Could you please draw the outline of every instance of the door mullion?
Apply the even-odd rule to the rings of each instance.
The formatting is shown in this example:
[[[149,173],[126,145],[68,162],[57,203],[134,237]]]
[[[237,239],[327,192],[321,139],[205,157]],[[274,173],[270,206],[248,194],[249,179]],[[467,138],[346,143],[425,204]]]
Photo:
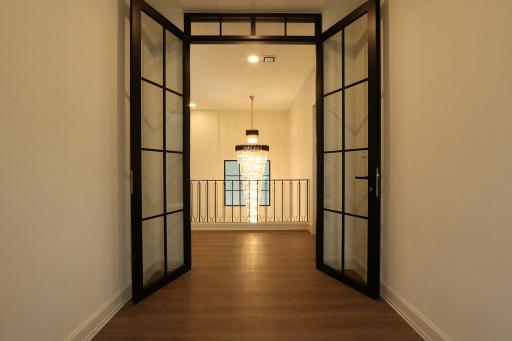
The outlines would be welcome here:
[[[162,89],[163,93],[162,127],[163,135],[162,145],[164,150],[163,155],[163,200],[164,222],[163,228],[164,230],[164,241],[163,239],[164,247],[164,272],[166,277],[168,272],[167,256],[168,252],[167,247],[168,247],[167,238],[167,189],[166,158],[167,160],[166,130],[166,100],[167,96],[166,83],[166,28],[162,27],[163,36],[162,41],[162,60],[163,68],[162,66],[163,74],[163,85]]]
[[[133,176],[133,191],[131,199],[131,230],[132,268],[132,298],[134,302],[140,300],[143,289],[142,234],[142,208],[141,159],[141,129],[140,125],[141,115],[141,1],[137,0],[133,0],[131,4],[130,39],[130,136],[130,149],[131,169]]]
[[[381,146],[380,117],[381,113],[380,105],[381,87],[380,72],[380,6],[378,1],[374,0],[370,0],[368,10],[368,116],[368,169],[369,183],[373,188],[372,192],[368,191],[368,234],[367,238],[368,248],[367,259],[368,257],[368,287],[369,295],[374,298],[378,298],[380,289],[380,198],[376,196],[377,192],[377,187],[376,173],[378,168],[380,168],[380,150]]]
[[[341,69],[342,73],[341,96],[342,106],[341,104],[342,112],[342,190],[342,212],[346,212],[345,205],[345,180],[346,162],[345,158],[346,154],[345,152],[346,148],[346,109],[345,96],[346,92],[345,87],[345,30],[344,27],[341,31]],[[342,274],[346,273],[345,272],[345,214],[342,213],[342,230],[341,253],[342,251],[341,270]]]

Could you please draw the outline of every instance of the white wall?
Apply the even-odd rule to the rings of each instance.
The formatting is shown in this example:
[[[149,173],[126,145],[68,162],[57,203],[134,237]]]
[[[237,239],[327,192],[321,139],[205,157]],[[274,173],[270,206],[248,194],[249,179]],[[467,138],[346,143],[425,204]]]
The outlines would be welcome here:
[[[129,209],[128,76],[128,41],[129,9],[123,0],[102,0],[80,1],[54,0],[50,1],[4,1],[0,15],[0,104],[0,262],[1,274],[0,291],[0,340],[61,340],[68,336],[83,322],[128,287],[130,280]]]
[[[224,176],[224,160],[237,160],[235,145],[246,143],[245,129],[250,128],[250,112],[218,111],[208,111],[194,110],[191,116],[191,180],[222,180]],[[293,178],[298,179],[300,171],[295,173],[292,177],[290,164],[291,160],[303,168],[312,168],[301,155],[290,155],[291,149],[290,144],[291,122],[288,111],[275,112],[257,111],[254,118],[254,127],[260,131],[259,142],[270,146],[269,154],[271,179],[276,180]],[[299,182],[277,182],[272,187],[269,206],[260,207],[259,213],[263,220],[299,219],[299,213],[304,222],[306,218],[306,182],[301,182],[299,190]],[[239,207],[233,208],[221,205],[215,206],[215,201],[222,203],[224,199],[221,183],[216,188],[213,182],[208,183],[195,181],[192,185],[192,216],[193,222],[205,222],[207,210],[221,220],[231,221],[246,218],[246,210]],[[259,228],[262,226],[253,226],[249,224],[246,228]],[[304,228],[304,224],[295,224],[297,228]],[[205,228],[220,228],[216,225]],[[307,143],[312,144],[311,135]],[[212,213],[216,207],[218,213]]]
[[[58,340],[66,337],[91,315],[127,287],[130,281],[128,147],[127,32],[129,11],[123,0],[55,1],[7,2],[0,12],[0,76],[0,144],[0,265],[2,270],[0,328],[0,340]],[[509,243],[512,239],[508,198],[512,188],[511,138],[508,133],[512,120],[510,113],[512,80],[508,17],[512,4],[504,0],[483,1],[389,0],[383,4],[383,175],[382,278],[385,285],[451,338],[458,340],[507,339],[510,320],[512,267]]]
[[[245,129],[250,129],[250,112],[218,111],[209,111],[193,110],[191,116],[191,179],[197,180],[210,179],[224,179],[224,160],[236,160],[235,145],[246,143]],[[271,162],[271,177],[275,179],[289,178],[289,121],[287,112],[280,112],[254,111],[254,128],[259,130],[259,142],[270,146],[268,157]]]
[[[504,340],[510,338],[512,295],[512,256],[510,245],[512,238],[510,199],[512,191],[512,161],[510,128],[512,124],[512,67],[512,45],[509,14],[512,10],[512,2],[503,0],[484,1],[440,0],[423,1],[387,0],[382,5],[383,37],[383,97],[382,282],[407,301],[449,337],[455,340]]]
[[[507,15],[512,9],[512,2],[499,0],[487,1],[455,1],[382,0],[383,54],[383,94],[382,127],[383,131],[382,244],[382,287],[407,310],[416,315],[416,320],[429,337],[462,340],[500,340],[508,338],[512,297],[508,292],[512,284],[512,264],[509,244],[512,239],[508,198],[512,188],[512,182],[507,180],[512,174],[512,157],[509,148],[512,142],[508,131],[512,121],[511,109],[512,70],[509,65],[512,55]],[[324,29],[343,17],[359,3],[329,1],[324,12]]]
[[[316,222],[316,137],[316,68],[314,67],[305,81],[292,104],[288,112],[289,120],[289,144],[290,148],[289,155],[289,174],[291,178],[309,179],[309,204],[310,232],[315,234]]]

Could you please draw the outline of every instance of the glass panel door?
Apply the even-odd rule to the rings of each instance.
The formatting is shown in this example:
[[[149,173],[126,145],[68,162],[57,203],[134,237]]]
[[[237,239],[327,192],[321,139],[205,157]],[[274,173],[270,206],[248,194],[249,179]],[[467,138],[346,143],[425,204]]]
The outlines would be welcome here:
[[[318,51],[322,56],[323,65],[320,69],[318,101],[321,105],[318,110],[318,161],[319,187],[317,242],[317,265],[319,269],[344,282],[372,297],[379,297],[379,251],[380,229],[379,209],[380,125],[380,68],[378,18],[379,3],[373,0],[364,4],[325,32]]]
[[[178,276],[190,269],[190,226],[188,198],[189,184],[189,114],[187,106],[188,86],[187,79],[188,70],[184,66],[184,57],[188,47],[180,30],[143,1],[135,0],[132,4],[131,39],[131,154],[132,176],[132,251],[133,301],[137,302]]]

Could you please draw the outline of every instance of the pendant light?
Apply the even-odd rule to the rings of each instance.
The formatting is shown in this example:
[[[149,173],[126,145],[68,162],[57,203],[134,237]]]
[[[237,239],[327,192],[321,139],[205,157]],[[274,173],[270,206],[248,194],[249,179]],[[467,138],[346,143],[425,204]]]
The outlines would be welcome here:
[[[254,96],[250,96],[251,104],[251,128],[246,131],[246,144],[236,145],[235,150],[237,154],[237,158],[240,165],[241,176],[243,181],[244,198],[247,211],[247,216],[250,223],[256,223],[258,220],[258,209],[262,180],[267,159],[267,153],[269,150],[269,145],[258,144],[259,131],[253,128],[253,118]]]

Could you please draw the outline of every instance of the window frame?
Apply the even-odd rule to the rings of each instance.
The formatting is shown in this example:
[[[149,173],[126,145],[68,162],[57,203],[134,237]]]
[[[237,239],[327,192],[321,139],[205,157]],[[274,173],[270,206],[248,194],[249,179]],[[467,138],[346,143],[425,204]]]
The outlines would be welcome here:
[[[235,192],[242,192],[241,198],[243,198],[243,189],[237,189],[239,190],[231,189],[226,189],[226,164],[229,162],[237,162],[239,161],[230,159],[228,160],[224,160],[223,179],[224,206],[231,207],[244,207],[247,205],[241,203],[237,204],[233,204],[233,197],[232,198],[232,202],[230,205],[227,201],[227,197],[226,194],[228,191],[232,193]],[[260,181],[268,181],[268,190],[262,190],[262,192],[268,192],[268,199],[266,204],[257,203],[263,207],[267,207],[271,206],[271,160],[267,159],[268,169],[268,179]],[[234,182],[236,181],[240,181],[241,179],[240,165],[238,163],[238,174],[239,180],[231,180]],[[230,176],[236,176],[234,175],[227,175]]]

